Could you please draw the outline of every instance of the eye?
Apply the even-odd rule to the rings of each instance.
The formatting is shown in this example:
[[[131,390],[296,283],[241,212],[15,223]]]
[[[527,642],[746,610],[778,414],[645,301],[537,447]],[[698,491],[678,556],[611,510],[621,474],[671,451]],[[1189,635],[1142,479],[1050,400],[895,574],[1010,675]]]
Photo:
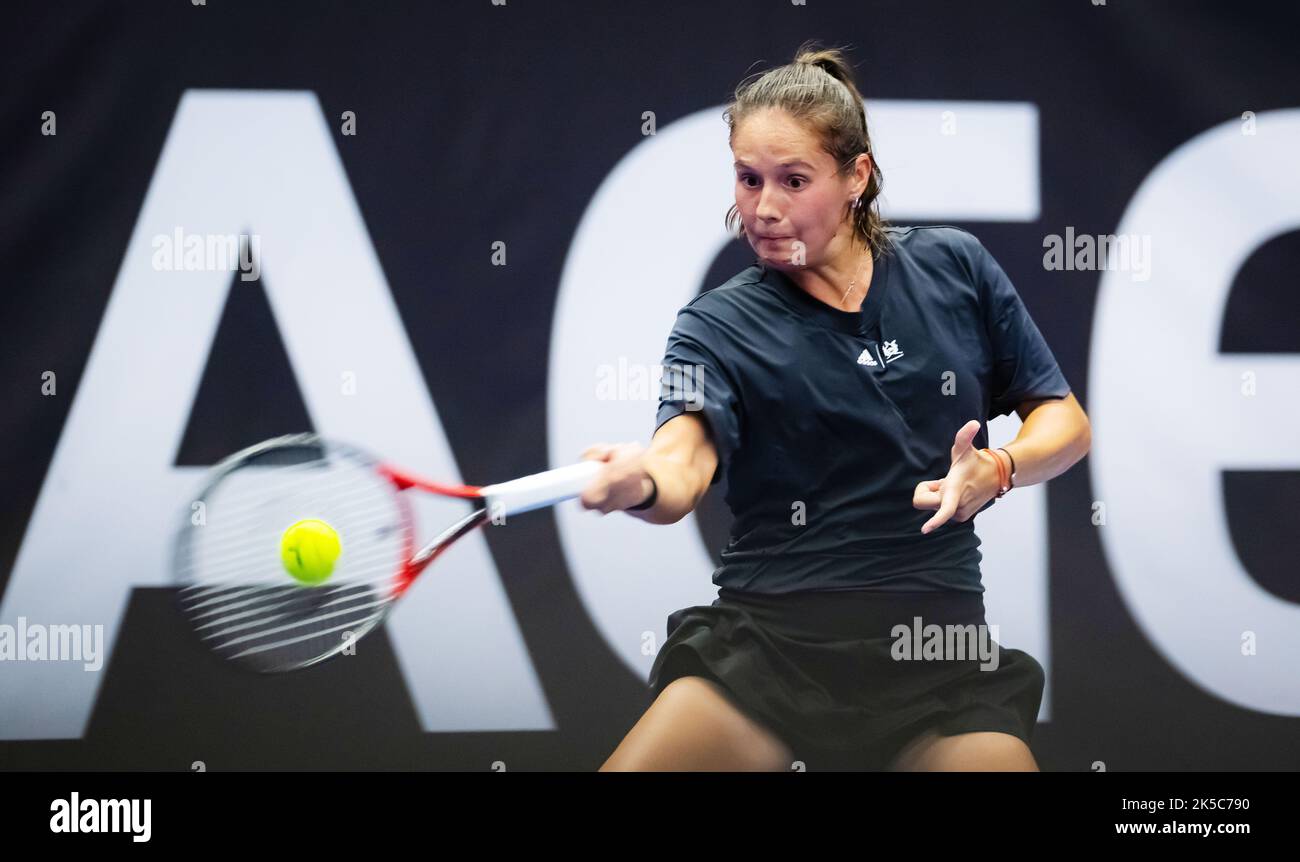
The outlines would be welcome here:
[[[790,177],[788,181],[792,184],[797,183],[799,184],[791,186],[796,190],[800,189],[807,185],[808,181],[806,177],[799,175],[795,175]],[[748,180],[757,179],[753,174],[742,174],[737,179],[747,188],[754,188],[757,186],[749,184]]]

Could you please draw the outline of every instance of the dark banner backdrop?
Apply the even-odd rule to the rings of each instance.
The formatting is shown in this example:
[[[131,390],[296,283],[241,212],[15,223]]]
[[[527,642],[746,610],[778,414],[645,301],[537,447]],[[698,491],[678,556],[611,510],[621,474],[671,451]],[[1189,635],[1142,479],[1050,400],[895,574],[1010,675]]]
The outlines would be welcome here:
[[[1271,191],[1296,185],[1297,162],[1271,157],[1268,136],[1291,134],[1289,111],[1300,108],[1300,15],[1289,4],[1197,2],[743,2],[273,3],[21,3],[6,10],[0,237],[6,282],[0,294],[1,623],[38,619],[46,591],[94,594],[111,581],[135,584],[102,618],[43,619],[114,626],[84,724],[41,695],[48,667],[0,668],[0,767],[12,769],[595,769],[650,702],[645,681],[604,635],[565,555],[559,514],[538,513],[486,533],[489,578],[498,578],[548,719],[524,731],[469,713],[457,730],[427,731],[388,632],[363,641],[358,655],[271,680],[242,674],[204,653],[175,611],[161,576],[117,549],[162,543],[172,524],[135,516],[144,491],[128,482],[96,488],[159,419],[142,406],[170,400],[171,353],[158,353],[144,374],[100,377],[90,393],[87,370],[156,176],[186,93],[225,92],[236,106],[196,134],[192,211],[206,200],[197,190],[264,169],[201,143],[229,132],[239,154],[276,145],[281,113],[238,98],[259,92],[312,93],[455,465],[466,481],[487,483],[559,465],[547,441],[560,286],[592,196],[645,136],[646,111],[659,132],[716,105],[716,140],[726,143],[721,107],[744,74],[787,61],[805,38],[850,45],[870,114],[874,99],[932,101],[937,130],[945,101],[1030,104],[1036,113],[1032,210],[1026,217],[897,214],[898,223],[953,223],[979,236],[1014,281],[1084,407],[1093,413],[1097,369],[1166,411],[1167,423],[1125,415],[1123,399],[1095,422],[1094,453],[1046,487],[1050,716],[1036,731],[1034,751],[1045,770],[1300,769],[1300,678],[1275,652],[1292,648],[1300,589],[1295,569],[1299,462],[1176,457],[1202,445],[1195,418],[1227,410],[1209,378],[1176,384],[1145,361],[1141,342],[1099,353],[1103,271],[1045,269],[1044,238],[1054,234],[1115,235],[1141,186],[1180,146],[1227,123],[1260,152],[1217,161],[1181,188],[1181,200],[1202,226],[1247,222]],[[285,308],[273,306],[275,250],[268,237],[262,278],[247,283],[230,274],[211,344],[163,309],[134,323],[143,338],[202,345],[202,372],[175,451],[151,452],[176,468],[198,468],[265,436],[316,427],[286,348]],[[1296,385],[1285,356],[1300,349],[1295,293],[1300,210],[1290,225],[1239,251],[1215,343],[1220,354],[1260,355],[1260,388]],[[1101,531],[1151,518],[1151,553],[1178,555],[1180,513],[1163,512],[1169,489],[1190,508],[1222,506],[1225,547],[1245,576],[1202,562],[1137,611],[1122,588]],[[1220,687],[1187,668],[1217,661],[1155,645],[1149,619],[1185,618],[1188,632],[1230,593],[1206,595],[1219,578],[1254,598],[1228,626]],[[611,259],[604,327],[632,326],[615,281],[630,269],[653,271],[676,253],[632,198],[623,202],[636,257]],[[1106,446],[1112,471],[1160,460],[1163,491],[1096,524],[1096,464]],[[86,424],[111,417],[80,480],[97,503],[78,507],[52,462],[83,398]],[[666,322],[691,292],[714,286],[749,262],[748,247],[732,241],[666,306]],[[683,163],[678,210],[659,214],[663,228],[703,206],[720,231],[724,211]],[[1160,291],[1160,266],[1215,245],[1156,231],[1152,281],[1113,289]],[[490,648],[459,630],[415,636],[442,660]],[[709,554],[724,544],[727,516],[715,490],[695,521]],[[1294,442],[1300,407],[1278,406],[1250,440]],[[593,421],[589,440],[650,438],[655,405],[646,401],[634,432]],[[992,146],[973,167],[999,178],[1022,170],[1019,152]],[[1179,336],[1188,319],[1176,301],[1139,331]],[[43,532],[61,539],[60,566],[19,556]],[[1208,464],[1219,500],[1197,499]],[[1204,638],[1224,636],[1222,617],[1204,621]],[[697,595],[708,595],[709,568],[699,567]],[[256,231],[256,224],[222,223],[222,232]],[[283,195],[311,198],[287,177]],[[495,242],[508,250],[507,266],[494,265]],[[887,218],[892,173],[883,154]]]

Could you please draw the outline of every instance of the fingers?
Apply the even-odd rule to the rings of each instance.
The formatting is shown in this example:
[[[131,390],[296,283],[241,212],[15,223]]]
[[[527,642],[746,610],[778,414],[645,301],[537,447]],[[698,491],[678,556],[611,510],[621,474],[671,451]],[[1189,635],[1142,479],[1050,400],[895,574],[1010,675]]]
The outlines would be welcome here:
[[[607,469],[601,469],[597,474],[586,486],[578,499],[581,506],[586,509],[599,509],[606,514],[604,507],[608,500],[608,490],[609,482],[606,476]],[[591,460],[603,462],[608,462],[613,453],[613,446],[607,443],[601,442],[589,446],[581,453],[581,460]]]
[[[981,423],[976,419],[972,419],[965,424],[957,431],[951,453],[951,458],[954,463],[968,453],[973,451],[973,441],[981,429]]]
[[[587,485],[583,490],[578,499],[581,506],[586,509],[594,509],[599,511],[603,514],[608,514],[612,509],[610,505],[610,482],[606,475],[607,469],[602,469]],[[589,460],[601,460],[599,457]]]
[[[581,456],[581,460],[589,460],[608,461],[613,452],[615,447],[613,445],[601,442],[590,446],[585,449]]]
[[[941,499],[940,488],[943,480],[927,480],[918,484],[914,492],[913,504],[914,508],[924,510],[932,510],[940,508]]]
[[[586,486],[578,498],[580,504],[583,508],[596,510],[603,514],[619,511],[638,502],[643,491],[641,476],[644,472],[639,463],[644,449],[639,443],[598,443],[587,447],[582,454],[582,459],[604,462],[604,466]]]
[[[960,493],[952,484],[941,490],[942,497],[938,512],[922,526],[921,533],[927,534],[937,529],[949,520],[955,512],[958,506]]]

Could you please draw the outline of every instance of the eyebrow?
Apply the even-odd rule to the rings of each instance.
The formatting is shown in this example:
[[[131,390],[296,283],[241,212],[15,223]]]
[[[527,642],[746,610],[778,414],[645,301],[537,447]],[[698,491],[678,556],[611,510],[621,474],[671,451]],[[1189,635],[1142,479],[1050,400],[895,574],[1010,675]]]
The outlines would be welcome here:
[[[802,160],[795,160],[781,163],[779,167],[784,167],[803,166],[809,168],[813,168],[814,166]],[[737,160],[732,167],[750,167],[749,165],[741,161]]]

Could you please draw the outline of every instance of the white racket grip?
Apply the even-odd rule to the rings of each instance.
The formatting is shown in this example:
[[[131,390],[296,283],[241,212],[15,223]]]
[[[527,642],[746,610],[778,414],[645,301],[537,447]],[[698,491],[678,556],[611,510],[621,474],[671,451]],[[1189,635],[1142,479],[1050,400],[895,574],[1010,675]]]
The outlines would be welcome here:
[[[576,464],[531,475],[498,484],[483,486],[480,490],[485,499],[488,512],[491,517],[514,515],[551,505],[579,496],[605,463],[588,459]]]

